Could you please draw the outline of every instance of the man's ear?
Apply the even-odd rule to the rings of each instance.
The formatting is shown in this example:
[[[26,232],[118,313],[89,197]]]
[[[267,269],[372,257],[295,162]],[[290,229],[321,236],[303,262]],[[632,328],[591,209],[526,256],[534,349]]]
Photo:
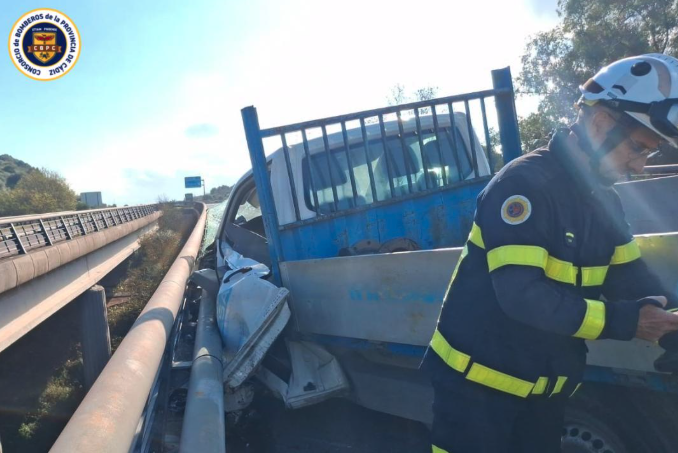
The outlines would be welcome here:
[[[592,113],[590,117],[590,131],[597,137],[602,137],[606,135],[614,126],[616,122],[610,113],[602,109],[595,109]]]

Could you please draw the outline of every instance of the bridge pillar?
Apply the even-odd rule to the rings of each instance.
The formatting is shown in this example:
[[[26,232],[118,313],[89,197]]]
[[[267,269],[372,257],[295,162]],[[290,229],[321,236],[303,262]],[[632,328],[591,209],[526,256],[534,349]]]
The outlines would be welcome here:
[[[89,390],[107,363],[111,355],[111,348],[110,335],[107,317],[105,290],[102,286],[94,285],[79,297],[81,333],[85,386]]]

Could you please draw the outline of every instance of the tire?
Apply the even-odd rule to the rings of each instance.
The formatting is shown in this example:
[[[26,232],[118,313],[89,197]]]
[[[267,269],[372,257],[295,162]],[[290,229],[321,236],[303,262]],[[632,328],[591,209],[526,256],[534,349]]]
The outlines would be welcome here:
[[[671,395],[647,390],[594,384],[589,384],[571,401],[566,413],[561,447],[563,453],[678,453],[678,437],[673,426],[678,419],[678,401]]]

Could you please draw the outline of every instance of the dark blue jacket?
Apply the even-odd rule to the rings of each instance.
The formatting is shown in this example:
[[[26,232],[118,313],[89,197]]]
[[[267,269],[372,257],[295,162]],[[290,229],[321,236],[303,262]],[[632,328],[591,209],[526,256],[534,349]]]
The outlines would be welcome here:
[[[571,395],[582,379],[587,349],[584,340],[604,339],[630,340],[635,336],[642,296],[657,295],[661,284],[645,265],[627,224],[618,195],[612,187],[604,187],[594,179],[590,167],[582,168],[570,158],[565,141],[568,131],[559,131],[546,149],[538,150],[515,160],[503,168],[478,196],[474,225],[445,298],[438,325],[424,360],[439,380],[449,373],[462,373],[469,380],[521,397]]]

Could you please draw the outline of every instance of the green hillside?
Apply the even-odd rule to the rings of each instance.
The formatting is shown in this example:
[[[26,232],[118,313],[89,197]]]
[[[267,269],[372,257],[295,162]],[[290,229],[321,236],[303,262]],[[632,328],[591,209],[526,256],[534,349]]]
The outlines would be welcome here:
[[[0,155],[0,191],[9,188],[13,188],[18,183],[22,176],[31,171],[33,167],[22,161],[14,158],[6,154]]]

